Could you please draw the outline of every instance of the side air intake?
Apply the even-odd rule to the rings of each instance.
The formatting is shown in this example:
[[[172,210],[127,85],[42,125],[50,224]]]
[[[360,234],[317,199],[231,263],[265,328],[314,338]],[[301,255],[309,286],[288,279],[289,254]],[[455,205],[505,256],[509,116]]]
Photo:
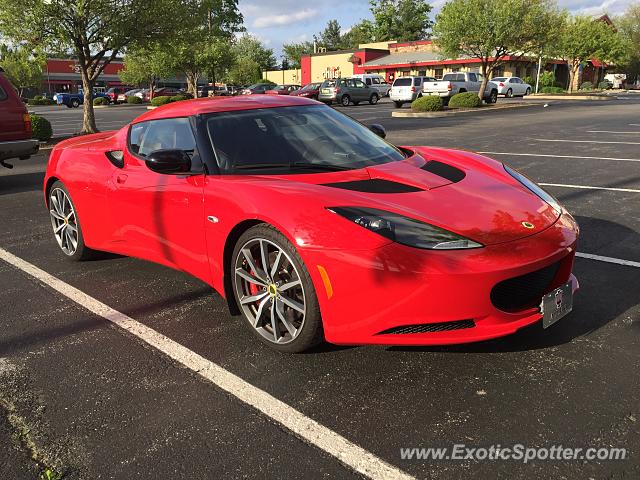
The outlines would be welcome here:
[[[423,191],[422,189],[396,182],[382,179],[371,179],[367,180],[361,180],[323,184],[323,186],[367,193],[391,194],[396,193],[411,193]]]
[[[442,162],[431,160],[421,167],[421,169],[429,172],[451,181],[452,183],[456,183],[462,180],[466,176],[465,172],[457,168]]]

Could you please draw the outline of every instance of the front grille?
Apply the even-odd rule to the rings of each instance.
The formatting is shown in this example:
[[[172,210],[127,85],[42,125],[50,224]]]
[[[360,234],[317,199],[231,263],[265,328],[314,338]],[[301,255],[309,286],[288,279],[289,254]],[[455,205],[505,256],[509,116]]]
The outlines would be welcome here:
[[[508,279],[497,284],[492,289],[490,297],[493,304],[496,308],[508,312],[515,312],[534,307],[539,305],[543,296],[548,292],[551,284],[557,273],[561,262],[557,262],[541,269],[521,276]]]
[[[388,329],[378,333],[377,335],[388,334],[402,334],[425,333],[429,333],[454,330],[472,328],[476,325],[472,320],[462,320],[460,321],[445,322],[411,325],[399,326]]]

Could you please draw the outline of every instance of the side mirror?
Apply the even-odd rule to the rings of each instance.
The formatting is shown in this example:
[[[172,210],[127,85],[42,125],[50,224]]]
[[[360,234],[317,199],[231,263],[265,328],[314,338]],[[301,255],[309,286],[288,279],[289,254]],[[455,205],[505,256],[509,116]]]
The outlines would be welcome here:
[[[382,125],[378,124],[372,124],[369,128],[371,131],[383,139],[386,138],[386,131],[384,127]]]
[[[191,168],[191,159],[185,151],[173,149],[165,149],[152,152],[146,160],[146,164],[149,169],[155,172],[163,174],[173,174],[188,173]]]

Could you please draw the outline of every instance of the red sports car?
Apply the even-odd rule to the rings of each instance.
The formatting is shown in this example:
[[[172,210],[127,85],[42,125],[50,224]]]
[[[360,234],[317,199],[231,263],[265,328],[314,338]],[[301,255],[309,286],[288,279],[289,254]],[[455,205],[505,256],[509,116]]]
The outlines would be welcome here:
[[[157,262],[189,273],[207,282],[227,299],[231,311],[244,317],[243,321],[258,338],[279,351],[302,352],[323,340],[337,344],[435,345],[478,341],[506,335],[542,319],[546,327],[570,311],[578,283],[571,273],[578,234],[577,222],[547,192],[505,164],[467,151],[417,146],[397,147],[385,142],[382,126],[368,128],[325,105],[300,97],[266,95],[193,100],[170,104],[145,113],[120,130],[64,140],[52,150],[43,187],[57,245],[70,259],[83,259],[99,251],[109,251]]]

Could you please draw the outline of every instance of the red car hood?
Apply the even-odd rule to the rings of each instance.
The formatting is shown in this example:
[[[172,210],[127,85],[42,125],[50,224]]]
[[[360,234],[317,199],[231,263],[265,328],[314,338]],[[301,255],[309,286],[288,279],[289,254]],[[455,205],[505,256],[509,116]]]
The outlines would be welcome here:
[[[553,208],[509,175],[499,162],[470,152],[432,148],[413,148],[421,154],[400,162],[393,162],[374,167],[346,172],[308,175],[286,175],[278,178],[317,185],[309,193],[320,198],[326,206],[363,206],[396,212],[446,229],[487,245],[512,241],[538,233],[555,223],[560,216]],[[373,193],[340,188],[340,183],[373,179],[383,180],[420,189],[406,193]],[[421,168],[429,161],[441,162],[453,167],[464,173],[464,179],[448,178]]]

